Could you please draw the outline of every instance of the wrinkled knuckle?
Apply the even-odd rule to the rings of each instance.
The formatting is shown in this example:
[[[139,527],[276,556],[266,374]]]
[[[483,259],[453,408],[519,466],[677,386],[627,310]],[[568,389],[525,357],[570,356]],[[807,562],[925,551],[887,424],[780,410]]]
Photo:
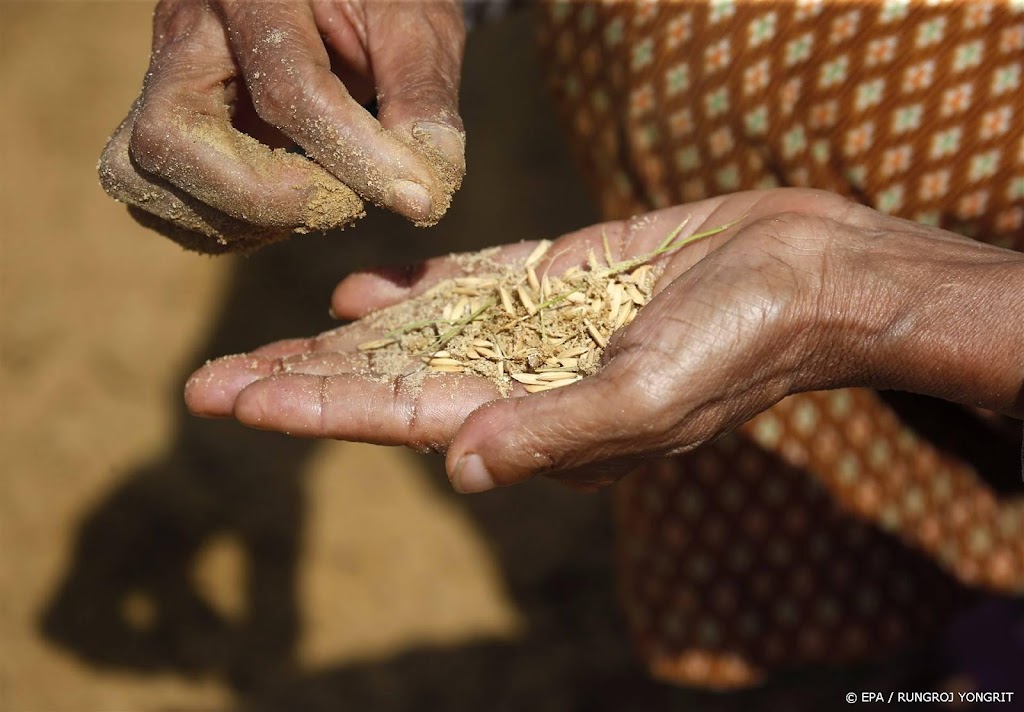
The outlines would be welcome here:
[[[177,129],[167,113],[158,108],[160,105],[147,102],[140,110],[134,122],[129,141],[130,156],[137,164],[147,171],[159,174],[160,168],[170,157],[176,143],[175,138],[178,134]]]
[[[393,418],[404,434],[405,445],[417,451],[443,452],[447,447],[447,443],[439,436],[430,417],[424,417],[425,407],[421,393],[409,399],[409,376],[400,376],[394,380],[392,387],[392,398]]]
[[[775,260],[784,259],[795,259],[803,263],[809,258],[819,258],[829,247],[836,224],[828,218],[815,214],[809,214],[797,211],[783,211],[770,215],[761,217],[751,223],[745,234],[751,237],[755,236],[763,241],[763,251],[766,258],[770,256]]]
[[[628,403],[633,416],[639,421],[651,424],[656,423],[661,416],[665,406],[665,389],[663,384],[650,373],[625,379],[615,394],[616,402]]]
[[[430,75],[420,73],[412,79],[408,87],[410,94],[425,104],[432,107],[446,107],[457,90],[457,82],[451,77],[443,73]]]
[[[281,76],[277,74],[265,74],[261,78],[249,81],[249,89],[255,110],[261,119],[276,127],[282,127],[288,123],[293,112],[297,97],[295,89]]]
[[[426,114],[434,113],[440,110],[445,111],[454,110],[452,103],[458,92],[458,78],[445,68],[443,62],[433,61],[426,62],[418,61],[406,65],[402,68],[403,84],[402,90],[404,101],[418,106],[420,111]]]
[[[767,234],[774,236],[784,234],[795,228],[801,228],[809,222],[809,215],[793,210],[784,210],[759,217],[750,223],[750,227],[762,229]]]
[[[527,414],[519,415],[519,410],[527,406],[520,399],[515,402],[516,415],[513,422],[521,423],[522,427],[513,429],[498,436],[492,444],[496,450],[505,452],[506,457],[497,458],[494,464],[500,470],[507,468],[510,472],[501,471],[493,473],[497,476],[512,475],[514,470],[523,470],[532,476],[565,469],[569,460],[568,445],[576,437],[573,428],[560,424],[556,426],[538,423]]]
[[[615,359],[627,364],[627,368],[610,368],[603,376],[607,381],[607,391],[605,397],[606,403],[619,403],[628,409],[630,418],[639,421],[650,422],[652,418],[658,417],[665,407],[666,386],[659,377],[660,371],[651,369],[643,363],[643,357],[633,350],[616,355]]]
[[[554,441],[550,439],[550,434],[544,433],[534,433],[535,437],[529,440],[529,445],[516,445],[516,451],[517,469],[521,468],[531,476],[561,471],[572,467],[575,463],[562,440]],[[497,472],[499,476],[505,473]]]
[[[323,101],[326,89],[320,72],[316,67],[310,66],[301,67],[293,66],[287,72],[277,71],[261,73],[260,78],[251,80],[249,89],[253,100],[253,104],[260,118],[278,128],[286,129],[296,124],[300,115],[320,116],[323,112],[317,111],[318,104]]]

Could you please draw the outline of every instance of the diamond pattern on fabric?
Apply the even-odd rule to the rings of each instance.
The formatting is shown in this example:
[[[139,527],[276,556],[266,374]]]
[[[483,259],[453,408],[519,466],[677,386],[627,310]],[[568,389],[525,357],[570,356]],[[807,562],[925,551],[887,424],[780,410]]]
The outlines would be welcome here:
[[[731,191],[785,185],[809,186],[844,194],[879,210],[1020,250],[1024,242],[1024,2],[935,2],[900,0],[856,4],[818,1],[686,0],[643,4],[610,0],[549,6],[539,34],[555,103],[570,134],[572,151],[609,219]],[[962,432],[977,432],[1009,448],[1016,467],[1020,442],[1007,444],[969,412],[955,412],[964,425],[935,431],[927,413],[908,412],[869,390],[849,389],[793,396],[744,425],[738,432],[681,457],[656,463],[623,481],[615,490],[624,604],[634,639],[654,674],[666,680],[719,687],[751,685],[780,669],[811,662],[846,663],[904,648],[939,631],[975,588],[1024,594],[1024,499],[996,495],[986,479],[999,474],[952,449]]]

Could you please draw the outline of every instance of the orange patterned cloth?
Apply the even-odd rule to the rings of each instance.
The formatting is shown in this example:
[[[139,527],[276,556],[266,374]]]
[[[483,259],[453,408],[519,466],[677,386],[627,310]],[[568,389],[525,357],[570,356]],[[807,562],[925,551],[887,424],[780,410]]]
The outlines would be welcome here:
[[[609,219],[738,190],[776,186],[807,186],[831,190],[892,214],[954,230],[1002,246],[1024,250],[1024,2],[868,2],[689,0],[681,2],[549,2],[542,15],[541,42],[551,87],[575,155]],[[624,480],[615,491],[625,609],[636,643],[656,677],[715,688],[753,685],[771,672],[807,663],[848,663],[897,651],[935,636],[979,589],[998,594],[1024,594],[1024,499],[1020,494],[1020,430],[1005,433],[992,418],[924,399],[848,389],[793,396],[744,425],[740,431],[679,458],[660,462]]]

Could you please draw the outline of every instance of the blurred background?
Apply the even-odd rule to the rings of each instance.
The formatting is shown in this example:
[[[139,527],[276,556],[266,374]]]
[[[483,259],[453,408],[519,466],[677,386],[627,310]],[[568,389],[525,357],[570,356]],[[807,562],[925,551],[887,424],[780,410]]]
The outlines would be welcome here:
[[[517,240],[552,236],[593,222],[596,216],[570,166],[540,84],[529,12],[481,29],[469,39],[462,105],[469,135],[467,182],[440,227],[419,231],[376,210],[347,233],[299,238],[246,258],[197,256],[138,226],[100,190],[94,170],[99,151],[139,90],[148,59],[150,2],[83,2],[0,2],[0,85],[2,89],[2,317],[0,533],[0,709],[6,711],[337,710],[619,709],[661,705],[666,688],[645,681],[629,656],[613,591],[611,538],[604,497],[575,495],[545,481],[466,499],[452,495],[439,458],[372,446],[295,440],[187,416],[180,397],[186,375],[208,358],[332,327],[327,301],[335,281],[353,269]]]

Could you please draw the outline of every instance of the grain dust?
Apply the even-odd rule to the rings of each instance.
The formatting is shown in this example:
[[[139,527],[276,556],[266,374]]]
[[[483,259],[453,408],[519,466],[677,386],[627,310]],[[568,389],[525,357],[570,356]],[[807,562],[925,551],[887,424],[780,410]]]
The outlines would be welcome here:
[[[379,375],[406,376],[410,359],[418,360],[420,370],[427,372],[476,374],[491,380],[503,395],[509,395],[517,382],[530,394],[566,386],[596,373],[612,332],[629,324],[650,298],[659,269],[636,261],[617,263],[590,261],[585,267],[573,267],[555,276],[540,264],[552,244],[544,240],[524,261],[506,267],[490,260],[491,252],[459,257],[463,275],[441,282],[419,297],[368,316],[363,323],[382,336],[358,345],[358,350],[376,355],[375,370]],[[403,370],[382,375],[381,366],[388,361]]]

